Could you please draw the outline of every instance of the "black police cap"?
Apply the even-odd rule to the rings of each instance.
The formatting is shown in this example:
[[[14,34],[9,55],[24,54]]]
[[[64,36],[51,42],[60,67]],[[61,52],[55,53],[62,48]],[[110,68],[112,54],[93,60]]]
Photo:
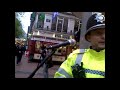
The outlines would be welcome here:
[[[106,16],[102,15],[102,13],[96,13],[91,16],[90,17],[87,22],[87,23],[86,27],[87,31],[85,36],[85,38],[88,33],[89,32],[92,30],[94,30],[100,28],[105,28],[105,17]]]

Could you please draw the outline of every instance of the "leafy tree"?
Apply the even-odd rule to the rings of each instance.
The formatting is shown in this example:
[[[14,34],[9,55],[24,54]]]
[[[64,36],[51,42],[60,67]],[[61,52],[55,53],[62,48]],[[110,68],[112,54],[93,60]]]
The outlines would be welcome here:
[[[24,13],[22,12],[15,12],[15,37],[17,38],[25,36],[24,35],[24,33],[22,27],[21,20],[20,22],[19,17],[24,15]]]

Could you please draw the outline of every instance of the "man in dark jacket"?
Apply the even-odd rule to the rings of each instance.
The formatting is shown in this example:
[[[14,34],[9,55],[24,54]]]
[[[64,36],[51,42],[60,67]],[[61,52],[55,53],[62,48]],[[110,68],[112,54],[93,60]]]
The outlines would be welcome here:
[[[22,45],[20,43],[17,47],[17,66],[21,61],[21,59],[24,51]]]

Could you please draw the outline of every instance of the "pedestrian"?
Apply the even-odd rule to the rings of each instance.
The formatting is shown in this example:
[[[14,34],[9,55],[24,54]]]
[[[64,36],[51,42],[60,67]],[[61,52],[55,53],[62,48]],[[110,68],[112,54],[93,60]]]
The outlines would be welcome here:
[[[24,54],[26,50],[26,45],[24,44],[22,44],[23,52]]]
[[[46,56],[46,49],[45,51],[46,46],[43,44],[42,44],[40,49],[41,55],[40,60],[41,58],[41,62]]]
[[[57,72],[55,73],[54,78],[105,78],[105,16],[100,13],[96,13],[96,14],[91,15],[87,22],[86,29],[87,29],[86,31],[85,38],[88,42],[92,43],[91,44],[90,48],[86,49],[83,49],[83,52],[82,49],[78,49],[74,51],[68,56],[67,60],[64,61],[61,65]]]
[[[22,56],[24,52],[24,50],[21,44],[19,42],[19,45],[17,47],[17,64],[18,66],[21,62]]]
[[[43,65],[43,72],[44,78],[48,78],[48,66],[47,61],[50,59],[48,58]],[[48,51],[45,50],[43,53],[45,52],[44,58],[47,57],[48,53],[49,55]]]
[[[15,57],[17,54],[17,44],[15,44]]]
[[[52,57],[49,57],[44,64],[43,70],[44,78],[49,78],[49,74],[48,69],[52,67],[53,67]],[[51,52],[49,50],[48,50],[46,54],[46,58]]]

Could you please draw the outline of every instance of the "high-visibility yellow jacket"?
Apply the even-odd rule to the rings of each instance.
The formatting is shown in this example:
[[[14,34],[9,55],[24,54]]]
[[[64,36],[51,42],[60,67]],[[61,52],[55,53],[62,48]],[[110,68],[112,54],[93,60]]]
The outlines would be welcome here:
[[[79,66],[82,61],[83,63],[83,67],[85,70],[86,79],[87,78],[105,78],[105,49],[100,51],[101,52],[96,52],[95,50],[91,49],[85,49],[85,50],[84,54],[81,50],[82,49],[78,49],[74,51],[68,56],[67,60],[64,61],[61,65],[57,72],[55,73],[54,78],[73,78],[72,69],[71,65],[72,66],[76,65],[74,64],[79,64]]]

